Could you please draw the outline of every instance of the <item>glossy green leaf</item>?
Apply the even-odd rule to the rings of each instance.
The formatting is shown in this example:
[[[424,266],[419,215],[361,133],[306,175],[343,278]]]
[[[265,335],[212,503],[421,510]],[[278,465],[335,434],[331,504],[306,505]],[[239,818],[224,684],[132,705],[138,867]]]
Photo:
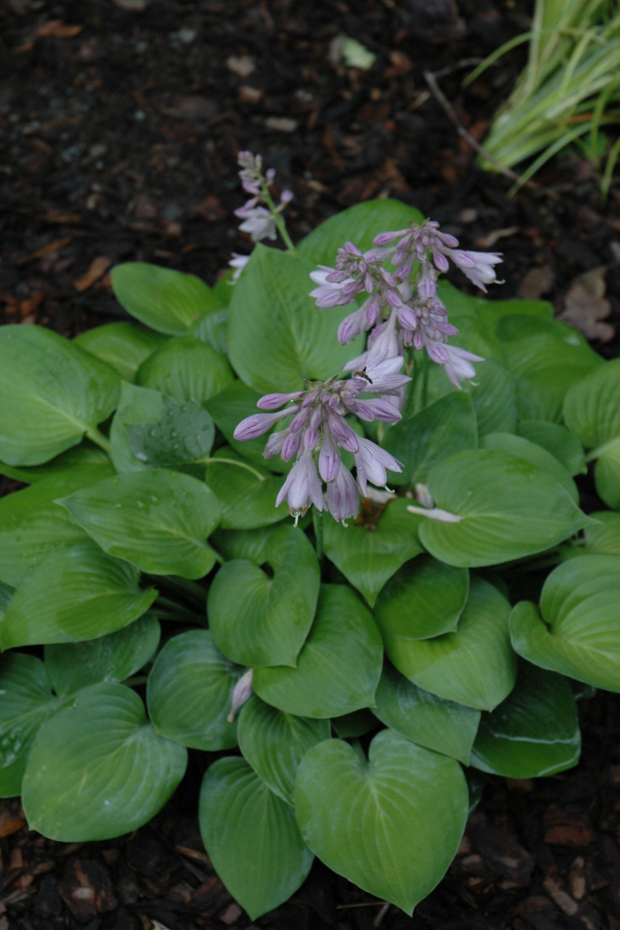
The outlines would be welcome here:
[[[593,512],[590,516],[599,523],[586,527],[584,531],[584,554],[607,554],[620,556],[620,514],[607,511]]]
[[[11,797],[21,794],[22,779],[31,744],[41,723],[60,708],[61,703],[53,694],[43,663],[33,656],[16,653],[10,653],[0,657],[0,797]]]
[[[143,471],[149,466],[135,456],[129,443],[128,428],[133,426],[149,424],[149,429],[160,422],[165,400],[160,392],[136,386],[124,381],[121,386],[121,398],[113,419],[110,432],[111,456],[116,471],[120,474],[133,471]]]
[[[304,379],[324,380],[336,373],[343,364],[362,350],[361,338],[346,346],[339,345],[337,331],[341,319],[354,309],[354,305],[321,312],[308,294],[314,285],[309,276],[315,265],[295,254],[265,247],[258,243],[241,278],[235,286],[229,312],[229,354],[231,363],[242,380],[251,387],[263,394],[274,391],[288,392],[303,389]]]
[[[483,364],[476,365],[476,383],[470,387],[470,394],[475,410],[479,437],[495,431],[510,433],[515,431],[517,426],[517,389],[515,376],[499,362],[492,358],[487,358]]]
[[[241,710],[238,723],[238,737],[240,749],[248,763],[273,792],[292,806],[296,773],[303,756],[316,744],[331,737],[329,720],[314,720],[285,713],[272,707],[253,695]]]
[[[200,793],[199,812],[200,830],[205,847],[216,871],[228,890],[247,912],[253,920],[287,900],[299,887],[308,875],[314,857],[303,843],[292,807],[273,793],[244,760],[229,757],[220,759],[211,765],[205,775]]]
[[[403,564],[423,551],[417,535],[417,519],[406,511],[408,501],[403,498],[390,502],[376,524],[369,528],[362,524],[353,523],[346,527],[329,518],[324,520],[323,541],[325,554],[373,607],[377,596],[385,583]]]
[[[387,730],[378,734],[371,743],[368,762],[362,760],[352,747],[339,740],[329,740],[313,748],[304,758],[299,769],[295,796],[296,814],[304,840],[326,865],[380,899],[390,901],[411,915],[416,904],[431,891],[444,875],[456,852],[464,830],[468,808],[468,790],[462,770],[456,761],[415,745],[399,734]]]
[[[259,464],[262,468],[279,473],[286,471],[288,466],[277,456],[264,460],[263,454],[269,433],[256,439],[242,442],[234,440],[234,432],[238,424],[245,418],[258,412],[257,403],[261,395],[237,379],[215,397],[211,398],[204,404],[217,426],[236,453],[245,459]]]
[[[154,656],[160,641],[160,625],[155,616],[148,613],[125,628],[90,641],[47,645],[44,650],[46,671],[57,695],[68,695],[92,684],[103,682],[120,683],[140,670]]]
[[[237,559],[227,562],[218,572],[209,590],[207,608],[210,629],[216,646],[231,660],[248,667],[275,666],[294,666],[313,622],[319,594],[320,570],[314,549],[306,535],[298,528],[285,524],[270,535],[264,551],[264,561],[272,572],[268,574],[251,560]]]
[[[390,484],[411,486],[419,482],[425,483],[432,468],[441,461],[465,450],[475,449],[477,445],[477,434],[476,417],[470,395],[464,392],[452,392],[439,399],[414,416],[400,421],[390,428],[383,445],[404,466],[401,473],[390,474]]]
[[[457,630],[429,640],[387,640],[386,647],[387,655],[398,671],[419,687],[450,701],[479,710],[493,710],[513,689],[516,677],[516,657],[511,649],[508,625],[510,606],[505,597],[489,583],[472,577],[468,601],[459,620]]]
[[[192,477],[163,469],[152,469],[144,473],[131,473],[118,476],[59,501],[87,533],[109,554],[133,563],[143,571],[155,574],[172,574],[191,579],[203,578],[215,564],[215,555],[206,540],[219,521],[221,510],[217,497],[205,484]]]
[[[93,639],[123,628],[144,614],[158,595],[155,589],[139,590],[139,571],[126,562],[108,556],[94,543],[88,540],[57,552],[53,550],[26,579],[12,598],[0,627],[0,642],[3,650],[19,646],[71,642]]]
[[[591,521],[582,513],[561,484],[548,473],[529,463],[502,452],[483,449],[459,454],[437,465],[430,474],[428,484],[435,506],[461,517],[460,522],[448,523],[426,518],[418,530],[421,542],[433,556],[449,564],[472,567],[497,564],[543,551],[568,538]]]
[[[469,587],[469,573],[467,569],[450,566],[426,555],[408,562],[385,586],[379,596],[375,610],[375,618],[381,631],[388,654],[392,652],[406,654],[410,643],[455,631],[468,597]]]
[[[265,563],[267,548],[271,536],[280,528],[276,525],[274,526],[242,531],[217,529],[211,537],[211,543],[217,552],[227,561],[235,559],[242,559],[249,560],[260,566]]]
[[[99,478],[93,478],[92,484],[113,475],[114,469],[107,454],[100,448],[86,439],[79,446],[75,446],[45,464],[29,467],[16,467],[0,462],[0,474],[28,484],[34,484],[52,477],[65,482],[68,490],[74,482],[76,476],[83,471],[94,475],[98,469]]]
[[[530,778],[553,774],[577,764],[581,748],[581,737],[575,700],[569,683],[566,678],[521,661],[515,687],[507,699],[489,714],[483,714],[471,757],[471,764],[482,771],[512,778]]]
[[[420,211],[399,201],[388,198],[386,199],[365,201],[332,216],[300,241],[297,248],[300,255],[316,264],[321,264],[334,267],[338,249],[343,247],[347,241],[351,241],[363,251],[373,248],[373,240],[379,233],[408,227],[410,223],[422,224],[424,218]]]
[[[552,302],[541,300],[523,300],[519,299],[499,300],[491,300],[481,297],[473,297],[472,300],[481,323],[489,332],[495,334],[503,317],[525,316],[550,321],[554,320],[554,308]]]
[[[480,711],[441,698],[416,686],[386,662],[376,694],[376,706],[373,712],[383,723],[415,743],[456,759],[467,765],[480,720]]]
[[[309,635],[299,655],[296,668],[282,667],[255,669],[253,682],[254,690],[263,700],[282,711],[304,717],[323,718],[339,716],[374,704],[374,695],[381,672],[383,648],[379,632],[370,613],[350,588],[338,585],[323,585],[315,618]]]
[[[567,425],[586,447],[592,449],[587,460],[596,459],[595,482],[599,495],[607,505],[615,509],[620,509],[620,406],[618,399],[620,392],[620,358],[606,363],[597,371],[573,386],[566,396],[563,411]]]
[[[214,453],[212,458],[223,462],[212,461],[207,468],[205,481],[217,496],[222,506],[221,527],[225,529],[251,529],[263,527],[277,522],[290,516],[286,501],[276,508],[275,501],[284,480],[281,476],[274,476],[256,464],[246,461],[229,447],[222,447]]]
[[[140,365],[166,341],[166,337],[149,329],[137,326],[127,321],[119,321],[95,327],[81,334],[74,339],[74,343],[116,369],[124,380],[133,381]]]
[[[171,339],[143,363],[137,374],[137,383],[144,387],[156,389],[172,398],[180,404],[189,401],[199,405],[219,393],[234,381],[234,375],[226,359],[199,339],[187,335]]]
[[[575,484],[568,472],[558,459],[541,446],[522,437],[508,433],[492,432],[483,437],[480,444],[481,448],[493,450],[512,455],[527,462],[547,472],[558,481],[577,505],[579,502],[579,493]]]
[[[151,819],[163,806],[181,781],[187,764],[187,753],[184,748],[157,735],[153,726],[147,721],[141,699],[130,688],[117,684],[100,683],[79,691],[71,702],[41,726],[33,744],[24,776],[22,800],[30,828],[49,838],[64,842],[82,842],[112,838],[135,830]]]
[[[113,267],[111,274],[112,287],[116,298],[130,315],[158,332],[170,335],[183,335],[194,320],[203,314],[221,309],[219,302],[204,282],[195,276],[143,262],[129,262]]]
[[[522,420],[517,427],[517,434],[543,447],[558,459],[571,476],[584,473],[586,469],[584,451],[582,446],[576,436],[563,426],[542,420]]]
[[[171,638],[159,654],[149,676],[147,687],[147,698],[149,713],[155,727],[159,733],[187,747],[213,751],[232,748],[237,745],[236,725],[226,721],[231,709],[232,690],[244,670],[231,662],[217,650],[209,631],[203,630],[192,630]]]
[[[118,402],[120,380],[116,371],[84,350],[51,331],[37,326],[5,325],[0,330],[0,458],[10,465],[36,465],[46,462],[80,442],[82,438],[108,417]]]
[[[555,671],[591,685],[613,691],[620,692],[620,556],[592,554],[575,557],[557,567],[548,577],[543,588],[540,610],[531,602],[523,601],[515,606],[509,621],[513,648],[528,661],[543,668]]]
[[[221,310],[216,312],[202,315],[190,326],[188,333],[206,344],[219,354],[224,356],[228,355],[228,310]],[[218,284],[215,285],[214,291],[218,288]],[[228,299],[233,295],[231,290]]]

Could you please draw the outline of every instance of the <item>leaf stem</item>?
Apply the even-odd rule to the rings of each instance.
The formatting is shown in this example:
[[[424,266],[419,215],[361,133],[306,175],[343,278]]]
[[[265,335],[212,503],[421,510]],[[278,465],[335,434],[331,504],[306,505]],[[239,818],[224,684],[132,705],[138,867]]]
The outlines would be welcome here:
[[[86,437],[95,443],[107,453],[110,454],[111,450],[111,446],[110,442],[99,430],[96,426],[95,426],[86,431]]]
[[[286,225],[281,213],[277,209],[274,203],[266,182],[263,183],[263,192],[269,209],[276,225],[284,242],[287,247],[288,251],[295,253],[296,248],[286,229]]]
[[[196,606],[203,609],[205,604],[206,592],[204,588],[197,582],[174,575],[165,576],[157,575],[152,576],[155,585],[167,587],[172,591],[187,599]]]
[[[155,612],[159,613],[156,606],[161,605],[164,609],[166,615],[165,619],[169,619],[182,620],[194,622],[201,622],[202,618],[193,611],[167,598],[159,596],[155,603]]]
[[[261,475],[257,470],[248,464],[234,459],[219,457],[208,457],[197,460],[195,464],[203,463],[208,465],[220,463],[233,465],[249,471],[256,476],[258,480],[262,482],[266,480],[265,476]]]

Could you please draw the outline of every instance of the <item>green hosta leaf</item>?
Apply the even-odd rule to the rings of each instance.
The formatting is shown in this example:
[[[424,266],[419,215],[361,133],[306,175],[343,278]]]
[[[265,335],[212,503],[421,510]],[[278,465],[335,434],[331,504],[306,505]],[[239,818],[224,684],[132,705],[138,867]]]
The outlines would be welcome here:
[[[520,419],[539,419],[557,421],[561,419],[563,401],[566,393],[573,384],[603,364],[603,360],[577,331],[556,321],[537,319],[527,316],[505,316],[498,322],[498,332],[503,345],[506,364],[518,377],[518,399]]]
[[[0,330],[0,458],[11,465],[37,465],[48,461],[81,441],[84,436],[110,415],[118,400],[120,380],[116,371],[87,352],[51,331],[37,326],[5,325]]]
[[[607,511],[591,513],[592,518],[598,521],[598,525],[587,526],[584,531],[584,539],[585,545],[584,554],[607,554],[620,556],[620,514]]]
[[[530,463],[498,451],[479,450],[462,453],[437,465],[430,474],[428,484],[435,506],[462,517],[461,522],[447,523],[426,519],[418,529],[421,542],[435,557],[450,564],[471,567],[497,564],[543,551],[568,538],[590,522],[554,477]]]
[[[140,368],[137,375],[137,382],[144,387],[156,389],[169,396],[180,404],[190,400],[198,406],[219,393],[234,381],[234,375],[226,359],[197,338],[188,335],[169,340],[166,344],[148,358]]]
[[[458,335],[451,337],[451,342],[468,350],[480,355],[486,360],[493,357],[503,363],[503,349],[491,329],[482,325],[477,312],[476,299],[464,293],[445,280],[439,280],[438,285],[438,295],[446,307],[451,323],[457,327],[459,331]],[[438,374],[448,390],[452,390],[445,373],[439,368]]]
[[[247,417],[257,413],[257,403],[261,395],[237,379],[215,397],[209,399],[205,405],[217,426],[236,453],[249,461],[258,463],[262,468],[279,473],[285,472],[289,466],[277,456],[264,460],[263,453],[270,432],[256,439],[242,442],[235,440],[233,434],[238,424]]]
[[[77,476],[82,472],[100,475],[98,478],[93,477],[92,484],[114,475],[114,469],[107,454],[100,448],[87,440],[68,450],[57,457],[42,465],[22,468],[10,466],[0,461],[0,474],[28,484],[34,484],[52,477],[56,478],[60,482],[65,481],[68,490],[78,480]],[[89,477],[84,483],[91,482]]]
[[[338,736],[344,739],[360,737],[378,728],[378,722],[376,717],[367,707],[363,709],[332,718],[331,723]]]
[[[595,471],[595,482],[599,495],[607,505],[615,509],[620,509],[620,406],[618,399],[620,388],[620,358],[607,363],[597,371],[573,386],[566,396],[563,411],[568,426],[587,448],[593,449],[587,459],[598,459]]]
[[[150,820],[163,806],[181,781],[187,764],[187,753],[184,748],[157,735],[153,726],[147,721],[141,699],[131,689],[119,684],[100,683],[79,691],[70,703],[41,726],[32,747],[23,782],[23,803],[30,828],[60,842],[81,842],[112,838],[134,830]]]
[[[200,793],[199,818],[202,840],[215,869],[229,891],[244,908],[253,920],[287,900],[299,887],[308,875],[314,857],[303,843],[292,807],[273,793],[243,759],[229,757],[217,760],[206,772]]]
[[[584,555],[573,558],[556,568],[549,576],[543,588],[540,613],[533,603],[522,601],[513,610],[510,621],[511,637],[514,649],[531,663],[555,671],[591,685],[613,691],[620,691],[620,557],[613,555]]]
[[[476,415],[478,433],[480,437],[492,432],[499,431],[510,433],[515,432],[517,425],[517,395],[516,378],[509,370],[493,358],[489,358],[482,364],[476,366],[476,384],[471,386],[470,392]]]
[[[580,441],[566,427],[541,420],[524,420],[518,424],[517,433],[524,438],[541,446],[555,456],[572,476],[585,473],[586,469],[584,451]]]
[[[418,520],[406,511],[408,501],[403,498],[390,502],[377,523],[371,528],[358,524],[352,524],[347,527],[330,519],[324,519],[324,549],[327,556],[362,594],[370,605],[374,605],[377,595],[385,583],[403,563],[413,558],[423,551],[417,535]]]
[[[115,296],[130,315],[158,332],[170,335],[183,335],[194,320],[203,314],[221,309],[221,305],[204,282],[195,276],[147,263],[131,262],[115,266],[110,275]]]
[[[296,667],[256,668],[253,682],[254,690],[263,700],[282,711],[304,717],[323,718],[339,716],[374,704],[374,694],[381,672],[383,649],[380,634],[369,611],[349,588],[337,585],[323,585],[312,629],[299,655]]]
[[[15,591],[13,587],[4,583],[0,582],[0,622],[2,621],[3,617]]]
[[[309,276],[315,265],[295,254],[265,247],[259,243],[234,290],[229,312],[229,352],[231,364],[245,383],[263,394],[274,391],[288,392],[304,388],[304,379],[325,380],[337,372],[342,365],[361,351],[362,339],[342,347],[337,340],[338,325],[347,314],[355,309],[355,305],[320,312],[309,292],[314,285]]]
[[[227,722],[234,687],[244,670],[231,662],[218,651],[209,632],[205,630],[192,630],[171,638],[159,654],[148,679],[147,696],[149,713],[155,727],[159,733],[187,747],[213,751],[232,748],[237,745],[236,725]]]
[[[75,338],[74,343],[116,369],[124,380],[133,381],[140,365],[166,341],[166,337],[151,330],[136,326],[128,321],[119,321],[90,329]]]
[[[219,354],[224,356],[228,354],[227,342],[228,338],[228,310],[222,310],[212,313],[207,313],[200,317],[190,326],[188,333],[206,344]],[[233,295],[231,290],[228,299]],[[216,284],[214,292],[218,285]]]
[[[558,481],[577,505],[579,501],[579,493],[575,484],[568,472],[555,456],[541,446],[522,437],[507,433],[496,432],[485,435],[481,441],[481,448],[494,450],[515,456],[547,472]]]
[[[514,686],[516,675],[516,657],[511,649],[508,628],[510,605],[500,592],[489,583],[477,578],[472,578],[468,601],[458,623],[457,630],[429,640],[387,640],[386,652],[398,671],[419,687],[448,700],[479,710],[491,710],[504,700]]]
[[[214,425],[208,412],[191,401],[179,404],[157,391],[123,383],[121,401],[112,423],[111,434],[111,453],[116,469],[120,473],[143,471],[149,468],[169,467],[173,469],[205,459],[209,455],[214,439]]]
[[[453,392],[442,397],[414,416],[400,421],[391,427],[382,445],[405,466],[400,474],[390,474],[390,484],[410,486],[418,482],[426,482],[429,472],[437,463],[462,451],[477,448],[477,434],[476,419],[471,397],[466,392]]]
[[[207,607],[210,627],[215,644],[231,660],[250,667],[271,666],[295,666],[297,658],[309,632],[316,610],[320,584],[320,571],[314,548],[303,532],[291,526],[283,526],[269,536],[263,558],[272,571],[271,577],[252,561],[239,559],[228,562],[218,571],[209,591]]]
[[[285,713],[272,707],[253,695],[243,707],[239,716],[238,729],[239,746],[246,760],[272,791],[292,806],[296,773],[299,765],[306,752],[319,742],[330,738],[330,724],[328,720],[312,720]]]
[[[429,556],[421,556],[409,562],[386,584],[376,604],[375,617],[382,634],[388,654],[394,653],[405,656],[412,643],[415,650],[415,641],[438,636],[456,630],[458,622],[467,600],[469,589],[469,574],[467,569],[450,566],[440,562]]]
[[[537,300],[521,300],[517,299],[501,300],[490,300],[480,297],[471,298],[478,316],[484,328],[489,332],[495,334],[503,317],[525,316],[548,321],[554,321],[554,307],[549,301]]]
[[[84,642],[46,645],[45,650],[45,668],[56,693],[60,695],[68,695],[92,684],[100,682],[120,683],[140,670],[152,658],[160,642],[160,626],[157,618],[148,613],[119,631]]]
[[[271,537],[279,528],[278,526],[268,527],[242,531],[217,529],[211,537],[211,543],[226,562],[235,559],[249,560],[260,566],[266,561],[267,548]]]
[[[0,627],[0,639],[2,650],[19,646],[69,642],[93,639],[125,627],[144,614],[157,596],[157,591],[152,588],[142,592],[138,586],[139,571],[128,563],[105,555],[97,545],[89,540],[59,551],[52,551],[46,558],[27,578],[12,598]]]
[[[283,477],[270,475],[265,469],[245,461],[229,447],[222,447],[214,453],[213,460],[222,459],[222,463],[212,461],[207,468],[205,481],[217,496],[222,506],[221,528],[226,529],[249,529],[260,528],[278,522],[290,515],[285,501],[277,509],[274,502],[284,481]],[[231,459],[240,465],[229,463]]]
[[[376,694],[376,707],[373,712],[383,723],[413,742],[456,759],[467,765],[480,720],[480,711],[441,698],[414,685],[386,662]]]
[[[22,779],[31,744],[41,723],[60,708],[61,702],[54,696],[42,662],[33,656],[16,653],[11,653],[0,657],[0,797],[11,797],[21,794]]]
[[[339,740],[329,740],[313,748],[304,758],[299,769],[295,795],[296,813],[304,841],[332,869],[378,897],[394,903],[410,915],[419,901],[429,894],[446,872],[461,840],[468,812],[468,789],[461,769],[456,761],[415,745],[400,735],[388,730],[378,734],[371,743],[368,762],[362,760],[352,747]]]
[[[205,484],[190,476],[162,469],[154,469],[146,472],[121,475],[93,487],[78,492],[60,502],[91,537],[109,554],[133,563],[143,571],[155,574],[172,574],[191,579],[203,578],[215,564],[215,554],[205,541],[219,522],[221,510],[218,499]]]
[[[379,233],[408,227],[410,223],[421,224],[424,218],[420,211],[401,202],[389,198],[384,200],[371,200],[356,205],[332,216],[300,241],[297,248],[300,255],[314,263],[334,267],[338,249],[343,247],[347,241],[353,241],[363,252],[373,247],[373,240]]]
[[[490,714],[483,714],[471,757],[471,764],[482,771],[514,778],[529,778],[553,774],[575,765],[579,759],[581,747],[581,737],[575,700],[568,679],[525,662],[520,662],[516,686],[507,699]]]

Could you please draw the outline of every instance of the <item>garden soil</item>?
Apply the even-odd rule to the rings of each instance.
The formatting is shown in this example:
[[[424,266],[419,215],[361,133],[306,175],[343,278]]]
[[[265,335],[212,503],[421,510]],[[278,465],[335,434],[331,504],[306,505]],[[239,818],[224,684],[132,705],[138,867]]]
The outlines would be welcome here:
[[[470,140],[482,142],[493,113],[509,93],[525,57],[521,48],[500,60],[466,91],[460,83],[476,62],[528,27],[533,3],[517,0],[37,0],[5,0],[0,8],[0,309],[3,323],[44,324],[69,337],[96,325],[127,318],[110,290],[109,269],[119,261],[142,260],[196,274],[214,284],[233,252],[250,251],[232,212],[245,201],[235,171],[238,150],[258,151],[277,172],[276,183],[296,193],[289,212],[292,237],[297,239],[339,210],[368,199],[392,197],[415,206],[459,238],[464,248],[502,250],[504,284],[490,289],[493,299],[519,296],[552,300],[558,316],[578,326],[606,358],[620,356],[620,187],[612,188],[606,205],[600,201],[596,170],[576,152],[563,153],[536,175],[536,183],[509,197],[512,180],[480,169]],[[201,843],[195,813],[200,780],[208,758],[196,752],[177,795],[152,823],[131,835],[100,843],[62,844],[28,832],[18,800],[0,801],[0,929],[221,930],[226,927],[283,930],[504,930],[620,930],[620,700],[602,693],[580,703],[585,745],[579,767],[552,778],[525,782],[490,777],[453,865],[439,887],[417,908],[413,919],[367,895],[318,863],[292,900],[252,923],[218,880]],[[341,37],[352,38],[375,56],[370,68],[352,67]],[[586,476],[582,487],[591,510],[598,506]],[[473,293],[465,279],[453,281]]]

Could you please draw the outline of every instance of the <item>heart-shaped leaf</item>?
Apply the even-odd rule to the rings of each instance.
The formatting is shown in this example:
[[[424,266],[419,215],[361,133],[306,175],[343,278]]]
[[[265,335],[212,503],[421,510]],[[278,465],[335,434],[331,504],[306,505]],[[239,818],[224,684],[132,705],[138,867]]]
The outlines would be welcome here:
[[[0,627],[0,641],[3,650],[19,646],[71,642],[93,639],[123,628],[145,613],[158,595],[154,588],[143,591],[138,587],[139,573],[134,566],[105,554],[95,543],[88,540],[59,551],[52,551],[45,559],[27,578],[12,598]]]
[[[37,465],[48,461],[79,442],[111,414],[118,401],[120,378],[115,370],[90,354],[50,330],[35,326],[5,325],[0,330],[0,458],[11,465]]]
[[[423,551],[417,535],[417,526],[406,509],[408,502],[403,498],[390,502],[378,521],[369,528],[362,524],[352,524],[347,527],[332,520],[324,520],[323,541],[325,553],[328,557],[360,592],[372,608],[379,592],[385,583],[403,564]]]
[[[489,714],[483,714],[471,757],[471,764],[485,772],[513,778],[530,778],[554,774],[578,763],[581,747],[581,737],[575,699],[567,678],[520,661],[516,685],[507,699]]]
[[[523,420],[518,425],[517,434],[543,447],[558,459],[572,477],[586,472],[585,458],[583,448],[576,436],[563,426],[542,420]]]
[[[319,594],[320,572],[315,552],[306,534],[291,526],[282,526],[271,534],[265,549],[264,558],[273,575],[268,575],[252,561],[239,559],[228,562],[219,570],[209,590],[207,610],[210,628],[215,644],[229,659],[243,665],[252,667],[285,665],[295,667],[297,658],[309,632],[315,613]]]
[[[172,398],[180,404],[190,401],[200,406],[211,397],[216,395],[234,381],[234,375],[226,359],[197,338],[188,335],[171,339],[143,363],[137,374],[137,383],[144,387],[156,389]]]
[[[618,401],[620,386],[620,358],[607,363],[588,377],[574,385],[566,395],[563,411],[567,425],[586,447],[591,449],[588,460],[598,459],[595,471],[595,481],[598,493],[604,502],[613,509],[620,509],[620,411]]]
[[[472,578],[468,600],[459,620],[457,630],[429,640],[399,640],[394,649],[390,640],[385,644],[388,656],[397,669],[415,684],[445,699],[479,710],[491,710],[507,697],[514,685],[516,677],[516,657],[511,649],[508,628],[510,605],[500,592],[489,583],[477,578]]]
[[[147,687],[148,712],[158,733],[187,747],[213,751],[232,748],[237,745],[236,725],[226,721],[231,709],[232,690],[244,670],[224,657],[215,646],[210,633],[205,630],[192,630],[171,638],[159,654],[149,676]]]
[[[152,657],[156,651],[160,640],[160,626],[157,618],[148,613],[123,629],[96,639],[83,642],[45,645],[45,670],[57,694],[68,695],[92,684],[103,682],[120,683],[140,670]]]
[[[136,326],[128,321],[119,321],[90,329],[75,338],[73,342],[116,369],[123,379],[133,381],[140,365],[166,341],[167,337],[148,329]]]
[[[253,440],[240,442],[234,439],[234,432],[239,423],[247,417],[257,413],[257,403],[261,395],[237,379],[216,396],[209,399],[205,405],[217,426],[236,453],[249,461],[258,463],[262,468],[278,473],[286,471],[289,463],[283,463],[278,455],[268,459],[264,459],[263,454],[269,433]]]
[[[157,391],[139,387],[124,381],[121,386],[121,398],[113,419],[110,432],[111,456],[115,468],[118,473],[137,471],[143,471],[148,467],[145,461],[141,461],[135,456],[129,443],[128,430],[130,426],[149,424],[149,430],[161,421],[164,402],[163,395]]]
[[[370,613],[350,588],[338,585],[323,585],[314,622],[309,635],[298,657],[296,668],[283,667],[257,668],[254,673],[254,690],[263,700],[282,711],[303,717],[326,718],[338,716],[374,704],[374,695],[381,672],[383,648],[379,632]]]
[[[416,686],[386,662],[376,694],[376,706],[372,711],[382,722],[411,741],[456,759],[467,765],[480,720],[480,711],[441,698]]]
[[[153,726],[147,721],[142,702],[136,693],[123,685],[100,683],[79,691],[71,702],[41,726],[32,747],[23,781],[23,803],[30,828],[60,842],[79,842],[108,839],[134,830],[150,820],[163,806],[181,781],[187,764],[187,751],[179,745],[157,735]]]
[[[305,880],[312,864],[313,855],[304,844],[292,808],[284,801],[275,795],[243,759],[227,757],[218,760],[209,767],[202,784],[199,806],[199,822],[203,842],[215,869],[229,891],[244,908],[253,920],[287,900]]]
[[[584,531],[584,546],[582,550],[583,554],[607,554],[620,556],[620,514],[607,511],[591,513],[592,518],[599,522],[595,525],[587,526]]]
[[[508,433],[492,432],[483,437],[480,444],[482,449],[489,449],[505,453],[516,457],[528,462],[553,476],[564,488],[574,502],[578,505],[579,499],[579,493],[575,484],[568,472],[555,456],[541,446],[522,437]]]
[[[613,691],[620,691],[620,557],[613,555],[584,555],[573,558],[556,568],[548,577],[543,588],[539,611],[533,603],[524,600],[515,606],[509,621],[513,648],[528,661],[543,668],[555,671],[591,685]]]
[[[457,849],[464,830],[468,808],[468,790],[461,768],[456,761],[416,745],[397,733],[387,730],[378,734],[371,743],[368,762],[362,760],[351,746],[339,740],[328,740],[311,749],[303,759],[298,772],[295,796],[296,813],[304,841],[329,867],[379,898],[392,902],[411,915],[416,904],[431,891],[444,875]]]
[[[203,578],[215,565],[215,554],[205,541],[219,522],[221,511],[218,499],[205,484],[190,476],[162,469],[153,469],[143,473],[130,473],[118,476],[59,501],[89,535],[109,554],[133,563],[143,571],[155,574],[172,574],[191,579]]]
[[[515,431],[517,424],[517,385],[515,376],[497,360],[489,358],[476,369],[476,384],[470,386],[470,393],[476,415],[479,438],[491,432],[499,431],[510,433]]]
[[[0,704],[0,797],[11,797],[21,794],[22,779],[31,744],[41,723],[60,708],[61,703],[53,694],[43,663],[33,656],[16,653],[10,653],[0,658],[0,693],[2,697]]]
[[[292,806],[296,773],[303,756],[316,744],[330,738],[330,724],[328,720],[314,720],[285,713],[272,707],[253,695],[243,707],[239,716],[238,729],[239,746],[246,760],[273,792]]]
[[[235,286],[229,312],[229,352],[231,364],[244,382],[262,394],[274,391],[288,392],[303,389],[305,380],[324,380],[332,376],[347,361],[363,350],[361,338],[346,346],[339,345],[337,331],[340,321],[356,306],[349,306],[321,312],[309,294],[313,284],[309,276],[315,265],[296,254],[268,248],[258,243],[240,280]]]
[[[467,601],[469,589],[469,574],[467,569],[454,567],[440,562],[429,556],[421,556],[407,563],[384,587],[376,604],[375,617],[382,634],[388,655],[399,655],[399,661],[405,661],[411,644],[418,640],[431,638],[456,630],[459,619]]]
[[[220,303],[205,283],[195,276],[143,262],[131,262],[118,265],[111,272],[112,288],[117,299],[130,315],[158,332],[175,336],[184,334],[193,321],[206,312],[214,312],[222,308]]]
[[[203,342],[220,355],[227,356],[228,352],[228,310],[221,310],[216,312],[202,315],[190,326],[188,333]],[[228,286],[227,304],[233,292]],[[221,289],[218,294],[218,300],[221,293]],[[213,290],[217,289],[219,282]]]
[[[497,564],[537,553],[558,544],[591,522],[579,509],[563,487],[551,475],[530,463],[498,451],[479,450],[462,453],[437,465],[429,475],[428,486],[436,507],[462,517],[461,521],[447,523],[429,519],[420,525],[418,532],[422,543],[432,555],[448,564],[471,567]]]
[[[207,469],[205,481],[217,496],[222,506],[222,514],[220,524],[223,529],[251,529],[263,527],[280,521],[290,515],[285,501],[276,508],[275,501],[284,480],[281,476],[270,475],[264,468],[246,461],[229,447],[222,447],[215,452]]]
[[[389,198],[382,200],[372,200],[357,204],[332,216],[300,241],[297,247],[299,253],[314,263],[333,267],[339,250],[348,241],[352,241],[363,252],[373,247],[373,240],[379,233],[408,227],[412,223],[421,224],[425,218],[419,211],[399,201]]]
[[[439,399],[414,416],[400,421],[390,428],[383,445],[404,467],[400,474],[390,474],[390,484],[411,486],[418,482],[425,483],[433,466],[458,452],[477,448],[477,432],[476,419],[471,397],[466,392],[452,392]]]

